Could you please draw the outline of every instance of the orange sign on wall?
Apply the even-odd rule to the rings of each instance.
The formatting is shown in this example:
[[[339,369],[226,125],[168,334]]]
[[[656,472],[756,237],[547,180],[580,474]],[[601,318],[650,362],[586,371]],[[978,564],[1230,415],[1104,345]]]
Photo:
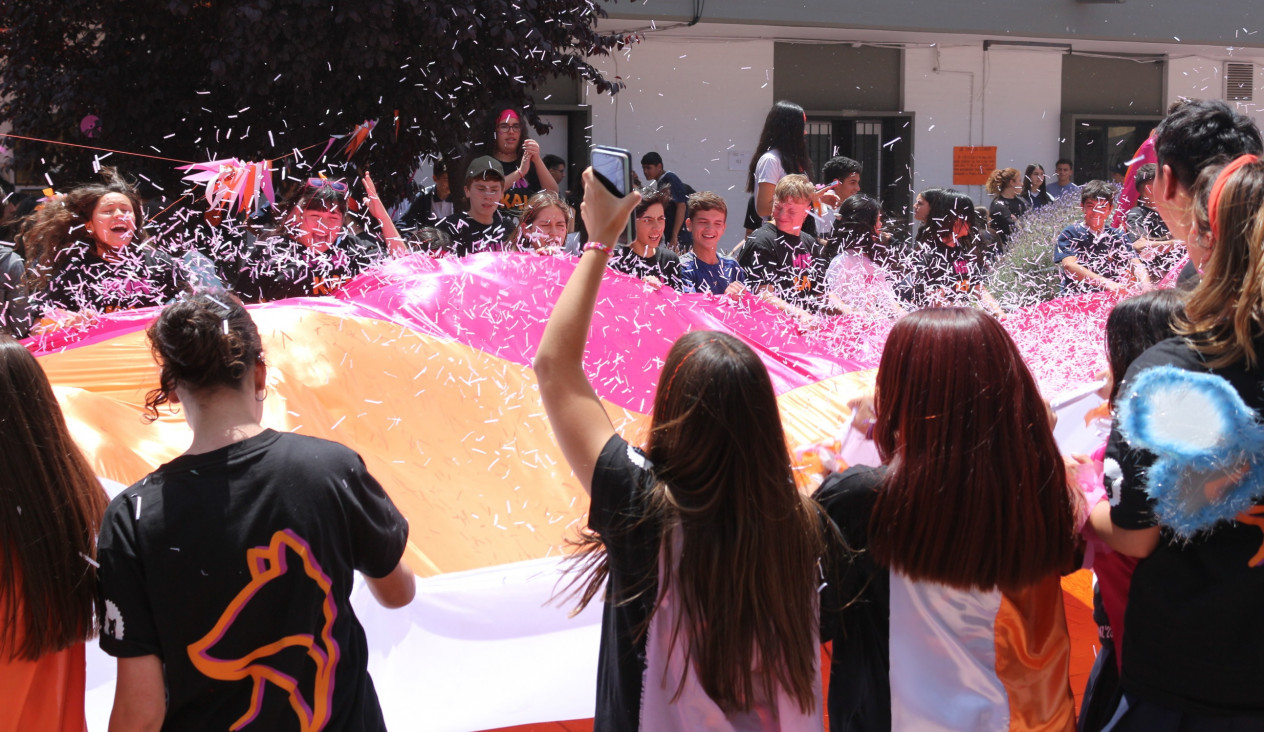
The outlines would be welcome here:
[[[996,168],[997,150],[996,146],[959,146],[953,148],[953,185],[985,185],[988,175]]]

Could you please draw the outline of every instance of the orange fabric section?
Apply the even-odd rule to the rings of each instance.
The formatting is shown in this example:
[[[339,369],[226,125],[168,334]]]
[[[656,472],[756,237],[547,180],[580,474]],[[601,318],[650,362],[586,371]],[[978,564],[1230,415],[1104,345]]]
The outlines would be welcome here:
[[[265,401],[264,426],[340,441],[356,449],[411,523],[408,565],[422,576],[543,557],[565,550],[564,540],[584,518],[588,499],[556,447],[539,401],[533,371],[461,344],[434,338],[385,321],[332,315],[299,308],[254,310],[269,366],[270,397]],[[127,485],[184,451],[192,437],[181,416],[164,410],[161,421],[148,425],[141,419],[144,394],[157,385],[157,372],[142,332],[39,358],[59,394],[71,431],[100,475]],[[632,439],[639,438],[644,417],[607,404],[615,426]]]
[[[253,311],[265,345],[271,394],[265,403],[264,426],[340,441],[356,449],[412,524],[408,563],[421,577],[546,556],[565,550],[565,540],[584,518],[588,500],[558,451],[539,400],[533,372],[527,367],[385,321],[328,314],[295,307]],[[181,416],[164,409],[160,421],[147,425],[142,418],[145,393],[157,385],[158,374],[142,331],[38,359],[56,388],[72,433],[100,475],[128,485],[182,452],[192,438]],[[828,436],[846,410],[846,400],[867,387],[872,373],[839,377],[796,389],[781,398],[783,418],[791,445]],[[606,404],[617,429],[634,442],[643,437],[646,416]]]
[[[44,732],[84,732],[86,728],[84,705],[85,673],[85,645],[80,642],[70,648],[44,656],[33,662],[7,660],[0,654],[0,732],[25,732],[33,730]]]
[[[1058,730],[1068,732],[1075,730],[1075,706],[1068,682],[1070,655],[1070,640],[1067,632],[1061,585],[1058,577],[1051,577],[1018,593],[1003,593],[1001,605],[995,621],[996,673],[1007,690],[1010,712],[1010,730],[1017,732]]]
[[[1080,570],[1061,579],[1068,632],[1072,641],[1069,679],[1075,697],[1077,714],[1081,707],[1086,686],[1099,649],[1097,625],[1092,616],[1092,588],[1093,576],[1091,570]]]

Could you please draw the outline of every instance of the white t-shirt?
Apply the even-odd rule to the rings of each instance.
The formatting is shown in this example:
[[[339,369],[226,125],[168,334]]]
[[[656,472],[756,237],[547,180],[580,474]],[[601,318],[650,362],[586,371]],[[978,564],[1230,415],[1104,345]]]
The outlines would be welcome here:
[[[756,186],[760,183],[769,183],[775,186],[785,174],[784,168],[779,151],[775,149],[770,149],[762,154],[757,162],[755,170],[755,180]]]

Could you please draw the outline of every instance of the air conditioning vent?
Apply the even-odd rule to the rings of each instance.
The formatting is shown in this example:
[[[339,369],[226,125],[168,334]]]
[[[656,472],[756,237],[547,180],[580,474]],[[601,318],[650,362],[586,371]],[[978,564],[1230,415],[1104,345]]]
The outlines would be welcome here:
[[[1225,68],[1225,78],[1226,88],[1225,97],[1227,101],[1238,102],[1252,102],[1254,94],[1254,66],[1250,63],[1226,63]]]

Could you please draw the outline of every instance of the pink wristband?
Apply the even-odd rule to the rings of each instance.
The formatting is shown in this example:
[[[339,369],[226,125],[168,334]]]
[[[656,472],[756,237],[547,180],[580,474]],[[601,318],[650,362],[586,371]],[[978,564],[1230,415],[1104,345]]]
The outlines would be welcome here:
[[[584,247],[583,251],[597,250],[608,255],[612,254],[614,247],[614,243],[606,244],[594,241],[589,241]]]

